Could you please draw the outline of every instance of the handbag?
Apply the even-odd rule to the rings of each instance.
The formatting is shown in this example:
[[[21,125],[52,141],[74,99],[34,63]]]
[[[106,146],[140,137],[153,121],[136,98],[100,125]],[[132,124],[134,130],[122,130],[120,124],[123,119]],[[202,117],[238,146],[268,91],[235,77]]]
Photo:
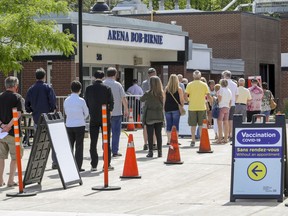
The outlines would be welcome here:
[[[277,106],[277,105],[274,100],[273,97],[272,93],[270,91],[270,101],[269,102],[271,110],[274,110]]]
[[[219,117],[220,110],[218,100],[216,100],[216,101],[212,108],[212,117],[216,119]]]
[[[277,105],[273,99],[271,97],[270,102],[270,106],[271,110],[274,110],[277,106]]]
[[[180,111],[180,115],[183,116],[186,114],[186,110],[184,108],[176,99],[171,92],[169,92],[172,97],[178,105],[179,111]]]

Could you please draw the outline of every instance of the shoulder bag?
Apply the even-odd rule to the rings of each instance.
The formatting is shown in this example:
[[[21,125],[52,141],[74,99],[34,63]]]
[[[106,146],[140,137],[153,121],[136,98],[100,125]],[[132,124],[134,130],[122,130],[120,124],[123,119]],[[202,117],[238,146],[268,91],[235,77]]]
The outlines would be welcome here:
[[[186,114],[186,110],[184,108],[176,99],[171,92],[169,92],[172,97],[178,105],[179,111],[180,111],[180,115],[183,116]]]
[[[270,91],[270,103],[269,101],[271,110],[274,110],[277,106],[277,105],[272,97],[272,93]]]

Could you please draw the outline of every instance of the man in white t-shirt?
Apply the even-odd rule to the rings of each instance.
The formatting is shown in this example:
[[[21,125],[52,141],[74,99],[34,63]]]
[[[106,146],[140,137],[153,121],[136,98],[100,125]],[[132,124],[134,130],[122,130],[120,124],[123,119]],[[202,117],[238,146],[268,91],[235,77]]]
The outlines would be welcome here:
[[[252,98],[250,92],[246,87],[245,89],[245,80],[244,78],[240,78],[238,81],[238,86],[239,84],[238,90],[239,94],[235,104],[235,114],[242,114],[242,118],[243,122],[246,121],[247,115],[247,106],[248,102],[250,102]]]
[[[228,81],[228,87],[230,90],[232,94],[231,106],[229,112],[229,131],[228,135],[229,135],[231,141],[233,134],[233,116],[235,112],[235,102],[237,99],[239,92],[238,94],[238,89],[237,85],[233,80],[232,82],[231,77],[232,73],[228,70],[226,70],[222,72],[222,77]]]

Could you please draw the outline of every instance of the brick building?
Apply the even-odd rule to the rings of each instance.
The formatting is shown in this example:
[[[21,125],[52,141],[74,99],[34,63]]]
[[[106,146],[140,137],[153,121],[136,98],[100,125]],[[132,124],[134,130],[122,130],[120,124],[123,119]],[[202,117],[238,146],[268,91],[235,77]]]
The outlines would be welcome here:
[[[288,40],[284,30],[288,28],[288,19],[279,20],[265,16],[242,12],[196,12],[171,13],[164,11],[157,11],[153,16],[153,22],[148,22],[151,18],[151,14],[136,14],[119,17],[93,14],[84,14],[83,25],[83,50],[84,54],[83,73],[84,88],[92,82],[93,70],[106,70],[108,66],[115,66],[120,72],[121,79],[127,90],[135,77],[140,81],[145,79],[147,68],[152,67],[156,68],[160,77],[165,81],[171,73],[182,73],[191,81],[194,68],[187,69],[188,52],[192,52],[188,46],[188,39],[192,39],[193,43],[205,44],[212,49],[213,59],[238,60],[244,61],[244,72],[236,74],[234,70],[234,75],[247,77],[253,75],[261,75],[263,81],[268,82],[269,87],[276,96],[282,99],[288,96],[288,89],[286,85],[288,63],[281,68],[281,60],[280,53],[288,52]],[[58,96],[64,96],[70,93],[69,87],[71,81],[78,78],[78,59],[77,54],[68,58],[54,54],[35,55],[32,62],[23,62],[24,69],[18,76],[21,83],[21,94],[25,96],[28,88],[35,81],[34,72],[38,67],[43,67],[48,72],[48,81],[52,84]],[[137,32],[160,35],[165,39],[165,44],[160,45],[119,40],[108,40],[107,32],[117,29],[131,34]],[[66,17],[57,18],[58,25],[65,25],[77,36],[77,16],[73,13]],[[213,69],[213,63],[210,69],[203,71],[205,78],[219,80],[221,71]],[[230,69],[229,64],[222,64],[223,69]],[[4,82],[0,74],[0,86]],[[177,25],[171,25],[172,20]],[[221,60],[217,65],[221,67]]]
[[[288,28],[288,14],[281,14],[280,19],[281,17],[281,98],[288,100],[288,84],[287,86],[288,80],[288,34],[287,36]]]
[[[97,70],[101,70],[106,71],[108,67],[116,67],[119,73],[120,79],[126,90],[132,85],[133,79],[137,78],[140,82],[147,78],[147,71],[152,65],[159,69],[159,77],[168,77],[167,72],[160,67],[159,62],[171,65],[171,70],[180,66],[184,72],[184,65],[188,57],[187,53],[188,33],[183,31],[181,26],[177,26],[173,25],[128,18],[97,14],[83,14],[83,90],[93,82],[93,73]],[[27,90],[35,81],[35,70],[40,67],[44,68],[47,73],[47,83],[52,84],[57,96],[67,96],[70,92],[70,84],[72,80],[79,79],[78,54],[69,57],[65,57],[58,53],[49,53],[45,52],[34,56],[32,62],[23,62],[23,70],[18,75],[20,82],[20,89],[19,93],[25,97]],[[68,29],[75,35],[77,41],[77,35],[78,13],[70,13],[69,15],[53,17],[57,22],[58,27],[63,30]],[[4,91],[4,77],[0,73],[0,88]]]
[[[213,58],[232,59],[242,59],[245,63],[243,76],[246,78],[252,75],[261,75],[263,80],[269,84],[269,87],[276,96],[283,98],[280,88],[281,82],[280,43],[281,23],[279,19],[271,18],[266,16],[253,14],[244,12],[196,12],[192,13],[178,10],[180,12],[175,11],[171,12],[167,11],[156,11],[153,16],[153,20],[157,22],[170,23],[176,20],[176,24],[182,26],[184,31],[189,32],[189,38],[193,40],[193,43],[198,43],[207,44],[213,51]],[[135,14],[133,15],[124,15],[128,17],[147,20],[151,20],[151,15],[143,15]],[[211,67],[211,71],[204,76],[212,79],[219,80],[220,78],[219,72],[214,74]],[[192,79],[191,71],[185,71],[186,77]],[[174,70],[183,70],[180,67]]]

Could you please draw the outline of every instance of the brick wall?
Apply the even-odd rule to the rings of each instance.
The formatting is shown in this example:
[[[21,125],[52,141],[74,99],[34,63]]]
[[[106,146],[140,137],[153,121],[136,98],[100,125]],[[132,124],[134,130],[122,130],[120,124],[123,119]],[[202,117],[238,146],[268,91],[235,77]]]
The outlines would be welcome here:
[[[75,64],[73,60],[52,60],[51,82],[54,90],[57,96],[65,96],[69,94],[70,92],[70,84],[72,80],[76,79],[76,71]],[[23,67],[24,67],[21,73],[21,79],[22,91],[21,93],[25,98],[28,88],[35,83],[36,79],[35,78],[35,73],[36,69],[40,67],[44,68],[45,72],[47,69],[47,60],[35,60],[31,62],[27,62],[23,63]]]
[[[283,17],[281,20],[281,37],[280,35],[281,39],[281,53],[288,53],[288,38],[287,34],[288,30],[288,17]]]
[[[183,30],[189,33],[189,38],[193,40],[194,43],[200,43],[207,44],[209,48],[212,48],[212,52],[213,58],[242,59],[245,61],[245,79],[250,75],[259,75],[260,64],[270,64],[275,65],[275,89],[276,97],[280,97],[283,98],[282,93],[281,80],[285,79],[285,75],[282,79],[280,72],[281,71],[280,58],[280,45],[282,41],[282,51],[288,52],[288,39],[287,35],[288,27],[288,17],[287,19],[281,28],[279,20],[244,12],[214,12],[192,13],[175,13],[157,14],[154,15],[154,21],[159,22],[170,23],[175,20],[177,25],[182,26]],[[127,17],[148,20],[150,20],[150,15],[131,15]],[[187,72],[186,76],[190,81],[192,78],[192,73]],[[285,92],[286,97],[288,97],[288,86],[287,88],[287,95]],[[282,32],[281,41],[280,40],[280,32]],[[287,45],[283,49],[283,43]],[[218,81],[218,76],[214,78]]]
[[[185,78],[186,74],[186,64],[185,66],[183,65],[169,65],[168,70],[169,77],[171,74],[176,74],[176,75],[178,74],[182,74]]]

